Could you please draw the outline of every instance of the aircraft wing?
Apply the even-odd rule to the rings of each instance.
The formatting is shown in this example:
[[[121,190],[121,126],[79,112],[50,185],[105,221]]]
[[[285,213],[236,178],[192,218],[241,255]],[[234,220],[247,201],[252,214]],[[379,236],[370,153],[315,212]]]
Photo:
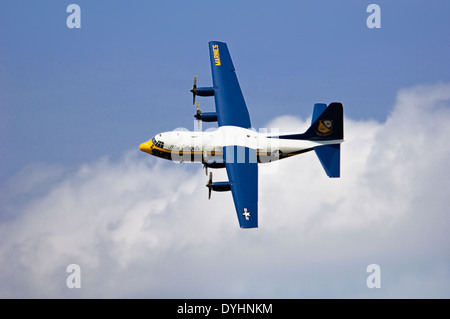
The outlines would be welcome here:
[[[234,66],[226,43],[213,41],[209,42],[210,56],[216,110],[218,126],[235,126],[245,128],[251,128],[250,116],[236,75]],[[248,147],[233,145],[223,146],[223,151],[226,169],[230,185],[239,224],[241,228],[251,228],[258,227],[258,171],[256,150]]]
[[[239,223],[241,228],[253,228],[258,227],[258,171],[256,150],[247,147],[239,146],[225,146],[223,149],[227,174],[231,186],[231,190]]]
[[[211,66],[214,90],[214,95],[218,122],[218,126],[236,126],[246,128],[251,128],[251,124],[249,114],[235,71],[226,43],[211,41],[209,43]]]

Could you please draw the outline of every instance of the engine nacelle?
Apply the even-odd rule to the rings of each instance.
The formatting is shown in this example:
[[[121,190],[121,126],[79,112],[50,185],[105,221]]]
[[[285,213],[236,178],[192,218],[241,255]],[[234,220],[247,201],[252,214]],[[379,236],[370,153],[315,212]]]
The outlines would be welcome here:
[[[200,120],[204,122],[217,122],[218,120],[217,113],[215,112],[206,112],[198,113],[193,116],[198,120]]]
[[[209,160],[207,161],[203,161],[203,165],[208,168],[213,168],[215,169],[220,168],[224,168],[226,167],[224,161]]]
[[[213,182],[212,177],[212,173],[210,172],[208,184],[207,182],[206,186],[209,190],[209,194],[208,197],[210,200],[211,196],[211,192],[214,191],[219,192],[230,191],[231,189],[231,183],[228,181],[217,182]]]
[[[231,189],[231,184],[232,183],[223,181],[224,182],[214,182],[206,186],[211,188],[211,190],[218,192],[230,191]]]
[[[193,94],[193,104],[195,104],[195,98],[197,95],[200,96],[213,96],[215,91],[214,87],[197,87],[197,79],[198,78],[194,77],[194,83],[192,89],[190,90]]]
[[[230,191],[231,189],[231,183],[229,182],[212,182],[212,176],[210,172],[210,178],[208,184],[206,184],[206,187],[208,187],[209,191],[208,197],[210,200],[212,191],[219,192]]]
[[[213,87],[198,87],[191,90],[192,93],[192,90],[194,94],[200,96],[213,96],[215,91]]]
[[[214,149],[209,151],[205,150],[203,153],[203,156],[202,161],[204,166],[208,168],[225,168],[225,162],[222,154],[222,150],[220,150],[217,148]]]

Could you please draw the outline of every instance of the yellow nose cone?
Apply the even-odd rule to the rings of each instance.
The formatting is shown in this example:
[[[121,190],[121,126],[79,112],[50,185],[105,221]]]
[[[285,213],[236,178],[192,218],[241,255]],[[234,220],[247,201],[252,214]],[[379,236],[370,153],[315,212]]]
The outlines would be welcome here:
[[[139,146],[140,151],[145,152],[151,154],[151,143],[147,142],[143,143]]]

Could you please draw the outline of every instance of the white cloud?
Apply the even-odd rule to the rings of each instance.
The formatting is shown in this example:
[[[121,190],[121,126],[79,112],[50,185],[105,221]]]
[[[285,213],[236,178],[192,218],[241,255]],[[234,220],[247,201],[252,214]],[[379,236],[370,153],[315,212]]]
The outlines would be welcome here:
[[[103,159],[74,168],[65,168],[60,165],[30,164],[3,188],[1,208],[4,214],[0,230],[0,297],[139,297],[158,298],[209,297],[242,298],[365,297],[450,297],[450,260],[447,252],[450,242],[447,201],[450,170],[447,162],[450,157],[450,84],[438,84],[401,90],[392,112],[385,123],[345,119],[345,142],[342,146],[341,179],[328,179],[313,152],[280,161],[276,174],[265,174],[271,167],[260,165],[259,229],[243,230],[239,229],[230,193],[213,193],[211,201],[207,201],[206,177],[201,167],[167,162],[136,151],[129,152],[119,161]],[[366,288],[366,266],[373,263],[380,264],[382,271],[382,289]],[[66,266],[73,263],[81,265],[82,289],[66,288]],[[309,125],[309,119],[303,120],[293,117],[280,117],[267,125],[303,130]],[[225,170],[214,170],[214,180],[226,179]]]

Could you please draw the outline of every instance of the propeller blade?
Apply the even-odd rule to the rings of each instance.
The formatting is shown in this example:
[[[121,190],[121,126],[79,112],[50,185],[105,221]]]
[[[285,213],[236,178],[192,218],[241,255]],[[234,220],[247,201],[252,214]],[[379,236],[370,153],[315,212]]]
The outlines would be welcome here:
[[[211,198],[212,184],[212,172],[210,172],[209,181],[208,179],[208,184],[205,185],[209,188],[208,200],[209,199]]]
[[[190,90],[193,94],[193,105],[195,105],[195,101],[197,90],[197,77],[194,77],[194,81],[192,89]]]

